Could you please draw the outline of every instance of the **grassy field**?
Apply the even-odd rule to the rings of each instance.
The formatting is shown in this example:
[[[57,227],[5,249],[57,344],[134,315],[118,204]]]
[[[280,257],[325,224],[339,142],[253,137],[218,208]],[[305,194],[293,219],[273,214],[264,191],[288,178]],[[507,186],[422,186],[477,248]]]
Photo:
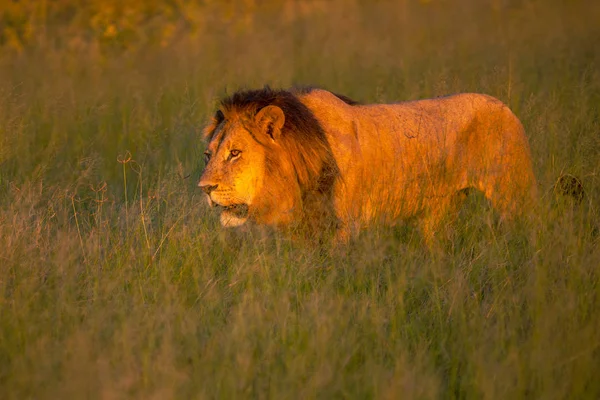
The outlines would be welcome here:
[[[204,3],[153,1],[133,9],[72,0],[61,2],[12,2],[0,4],[0,399],[116,398],[545,398],[600,398],[600,26],[600,3],[589,1],[349,1],[296,2],[208,1]],[[415,228],[371,227],[342,251],[334,253],[255,231],[238,234],[223,232],[196,185],[202,166],[200,130],[220,97],[241,88],[256,88],[266,84],[281,88],[296,84],[321,86],[364,102],[400,101],[467,91],[488,93],[508,103],[526,127],[542,198],[538,209],[517,229],[498,227],[493,213],[477,195],[433,249],[427,249]],[[553,181],[563,172],[581,177],[587,192],[582,205],[552,195]]]

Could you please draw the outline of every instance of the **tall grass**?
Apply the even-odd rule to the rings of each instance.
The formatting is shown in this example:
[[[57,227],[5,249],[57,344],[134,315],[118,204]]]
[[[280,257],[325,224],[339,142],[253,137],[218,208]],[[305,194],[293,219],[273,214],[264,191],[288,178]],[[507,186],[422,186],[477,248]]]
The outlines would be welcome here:
[[[35,27],[0,41],[0,280],[0,398],[334,398],[600,398],[600,270],[600,160],[600,53],[598,49],[600,6],[584,1],[406,1],[398,2],[284,2],[258,6],[251,2],[203,3],[145,19],[132,13],[135,30],[110,13],[101,30],[93,14],[105,10],[94,2],[59,12],[48,7],[44,24],[35,26],[37,8],[9,25]],[[317,249],[268,231],[227,232],[220,228],[195,185],[202,167],[199,131],[218,98],[241,87],[259,87],[265,84],[284,87],[294,84],[317,84],[365,102],[406,100],[465,91],[485,92],[505,101],[525,123],[543,199],[521,228],[497,227],[493,213],[477,195],[462,211],[458,224],[446,227],[434,249],[424,248],[420,234],[409,225],[397,228],[373,226],[339,252]],[[552,184],[560,173],[571,173],[583,179],[587,195],[581,205],[553,197]],[[113,17],[118,35],[106,34]],[[165,38],[156,33],[172,25]]]

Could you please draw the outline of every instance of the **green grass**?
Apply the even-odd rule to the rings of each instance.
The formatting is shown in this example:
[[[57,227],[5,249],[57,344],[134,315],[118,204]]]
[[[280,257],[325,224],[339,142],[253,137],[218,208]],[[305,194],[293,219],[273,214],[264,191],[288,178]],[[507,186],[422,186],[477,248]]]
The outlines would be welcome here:
[[[423,2],[334,2],[289,14],[272,5],[243,18],[210,19],[193,34],[183,34],[168,47],[150,45],[124,52],[95,40],[73,49],[52,36],[17,53],[5,51],[0,57],[0,398],[496,398],[600,398],[600,334],[600,50],[600,6],[584,1],[439,1]],[[537,210],[517,228],[497,227],[493,212],[476,196],[463,211],[457,224],[441,233],[440,244],[429,250],[412,227],[371,227],[341,251],[320,250],[259,229],[239,233],[223,231],[195,185],[202,169],[200,131],[218,98],[239,88],[259,87],[265,84],[284,87],[294,84],[316,84],[365,102],[407,100],[465,91],[485,92],[504,100],[524,122],[543,198]],[[583,180],[587,196],[579,207],[554,197],[551,186],[561,173],[572,173]]]

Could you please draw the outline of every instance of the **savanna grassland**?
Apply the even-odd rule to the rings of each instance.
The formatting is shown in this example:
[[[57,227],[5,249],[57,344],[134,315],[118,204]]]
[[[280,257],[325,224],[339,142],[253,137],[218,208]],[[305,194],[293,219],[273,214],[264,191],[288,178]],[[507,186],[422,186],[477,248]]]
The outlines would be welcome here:
[[[0,399],[119,398],[590,398],[600,397],[600,2],[579,0],[284,1],[59,1],[0,2]],[[332,251],[258,229],[239,234],[223,232],[196,185],[203,166],[200,132],[220,97],[239,89],[264,86],[287,87],[296,84],[321,86],[364,102],[392,102],[468,91],[488,93],[506,102],[523,122],[528,135],[542,199],[534,212],[509,230],[479,195],[464,207],[457,223],[439,232],[439,244],[426,249],[419,232],[408,224],[395,228],[372,226],[342,250]],[[587,195],[579,205],[553,194],[554,181],[565,172],[582,179]]]

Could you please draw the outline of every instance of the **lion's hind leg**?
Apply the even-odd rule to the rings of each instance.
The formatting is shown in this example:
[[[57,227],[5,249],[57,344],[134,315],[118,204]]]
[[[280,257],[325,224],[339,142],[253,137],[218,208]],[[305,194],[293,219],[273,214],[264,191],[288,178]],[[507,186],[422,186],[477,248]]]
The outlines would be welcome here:
[[[492,206],[500,215],[500,221],[514,221],[525,214],[532,209],[537,198],[537,191],[536,182],[532,170],[525,166],[519,170],[517,167],[506,170],[501,174],[493,174],[489,175],[484,179],[480,180],[476,186],[490,202]]]
[[[498,116],[488,116],[488,127],[482,127],[474,134],[472,142],[475,150],[468,158],[468,183],[481,191],[490,202],[493,208],[500,213],[501,221],[513,220],[529,211],[537,199],[537,185],[533,169],[529,147],[525,133],[521,124],[508,108],[503,106]]]

